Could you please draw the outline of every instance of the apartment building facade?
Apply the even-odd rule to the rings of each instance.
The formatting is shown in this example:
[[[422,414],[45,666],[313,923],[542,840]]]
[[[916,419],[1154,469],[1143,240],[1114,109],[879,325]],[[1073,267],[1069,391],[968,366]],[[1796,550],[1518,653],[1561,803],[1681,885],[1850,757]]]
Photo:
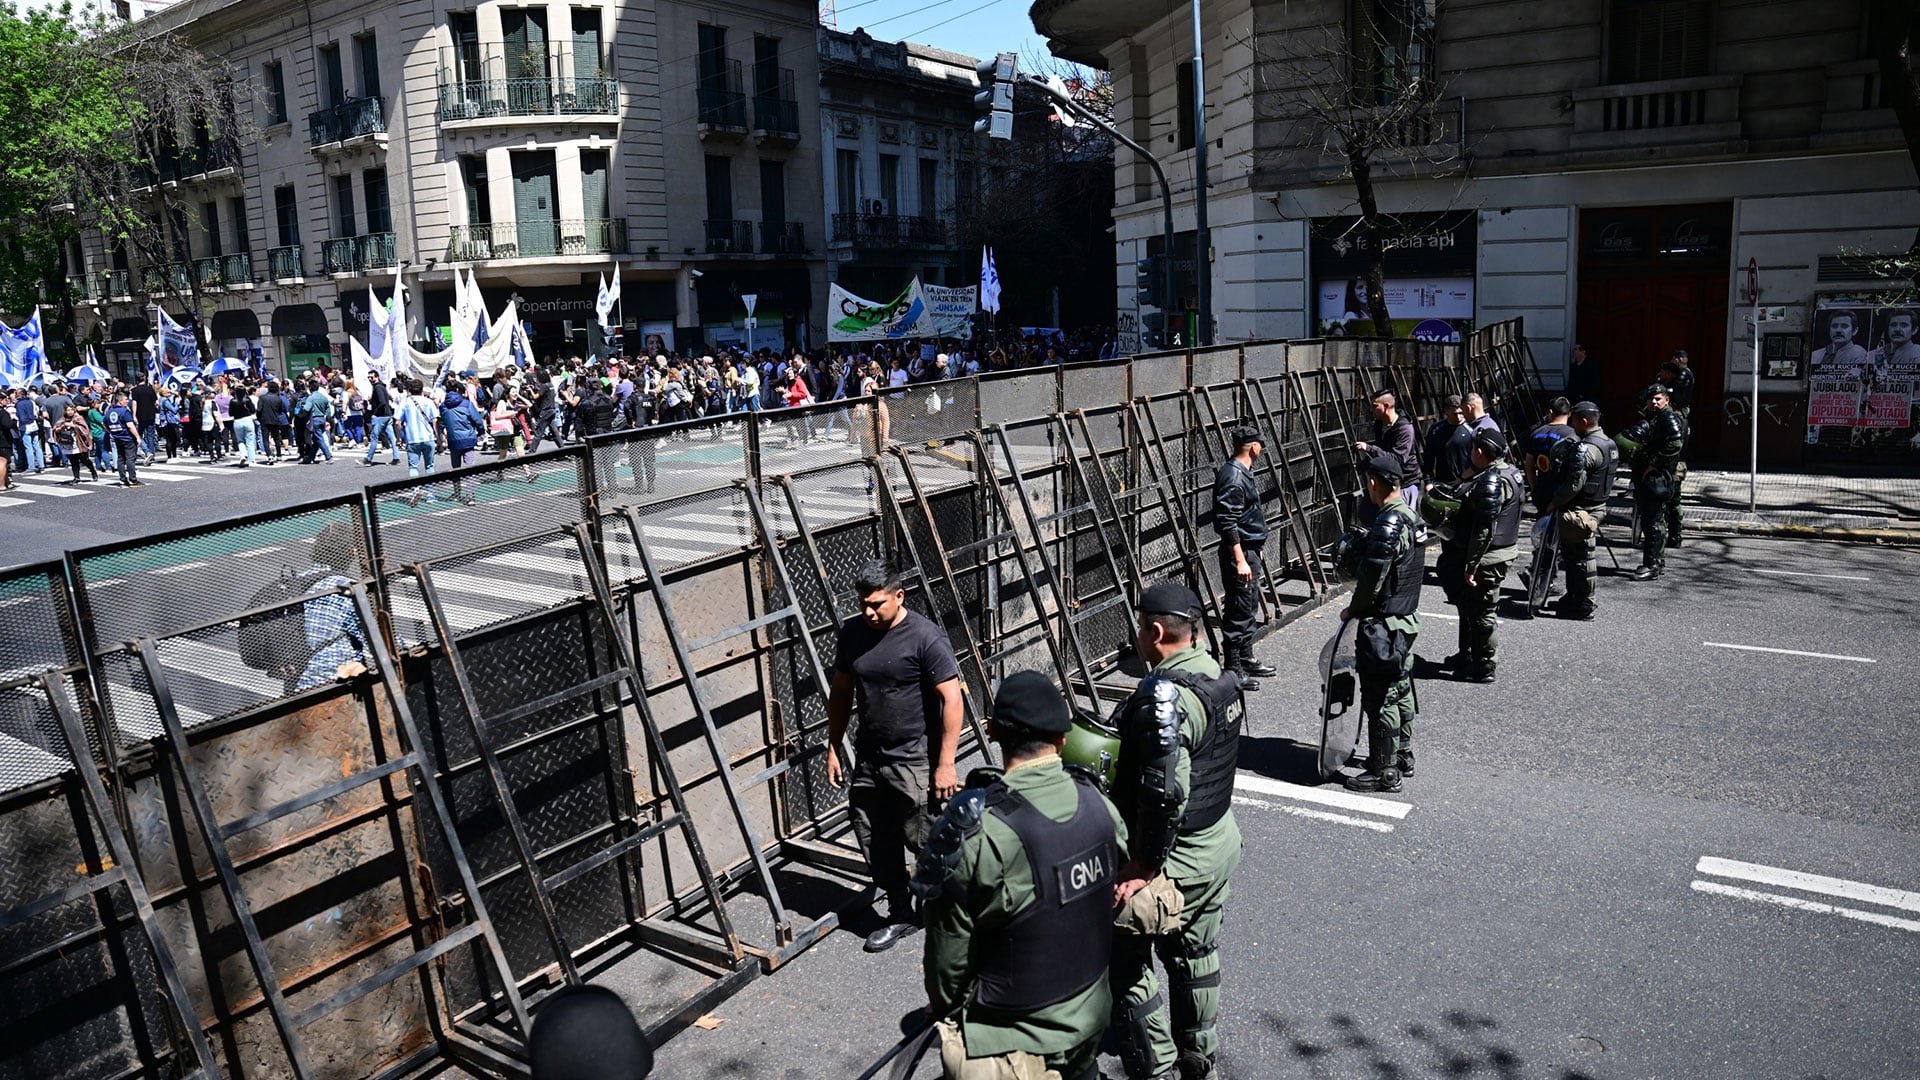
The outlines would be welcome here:
[[[583,355],[603,345],[593,314],[599,277],[620,274],[628,351],[659,345],[693,351],[740,336],[742,293],[759,295],[759,344],[819,338],[826,291],[816,85],[815,10],[789,0],[689,4],[575,0],[541,3],[326,0],[296,7],[265,0],[187,0],[140,23],[150,33],[178,31],[204,50],[233,58],[252,78],[253,137],[218,139],[153,179],[191,209],[177,229],[178,263],[145,268],[95,237],[77,251],[82,302],[123,364],[137,363],[156,275],[196,275],[209,336],[225,354],[258,344],[272,370],[301,370],[318,358],[343,356],[348,336],[365,337],[369,286],[386,298],[403,266],[418,338],[449,324],[456,268],[472,270],[495,314],[514,298],[539,355]]]
[[[830,230],[827,254],[830,278],[858,295],[877,300],[891,299],[915,276],[933,284],[962,284],[959,235],[977,183],[973,96],[978,84],[974,58],[916,43],[875,41],[864,29],[844,32],[820,29],[820,143],[828,157],[823,182],[824,207]]]
[[[1358,314],[1351,282],[1364,267],[1353,232],[1355,186],[1299,109],[1326,57],[1364,87],[1365,71],[1424,64],[1441,100],[1375,176],[1379,205],[1394,218],[1388,245],[1389,304],[1399,331],[1441,336],[1521,314],[1548,384],[1560,385],[1577,341],[1600,366],[1602,404],[1618,419],[1672,349],[1688,349],[1700,383],[1695,416],[1697,454],[1744,460],[1754,348],[1747,268],[1754,267],[1764,306],[1785,308],[1761,327],[1762,462],[1812,460],[1835,438],[1858,445],[1859,433],[1808,424],[1820,390],[1813,354],[1827,344],[1833,304],[1882,290],[1859,255],[1904,250],[1920,224],[1915,176],[1874,59],[1868,0],[1446,0],[1201,0],[1212,249],[1208,254],[1219,340],[1338,333]],[[1191,9],[1121,0],[1036,0],[1030,16],[1058,54],[1114,73],[1117,123],[1163,158],[1174,187],[1176,227],[1191,256],[1194,204]],[[1116,161],[1116,260],[1123,268],[1160,246],[1160,199],[1146,169],[1122,152]],[[1128,286],[1116,303],[1124,318],[1136,309]]]

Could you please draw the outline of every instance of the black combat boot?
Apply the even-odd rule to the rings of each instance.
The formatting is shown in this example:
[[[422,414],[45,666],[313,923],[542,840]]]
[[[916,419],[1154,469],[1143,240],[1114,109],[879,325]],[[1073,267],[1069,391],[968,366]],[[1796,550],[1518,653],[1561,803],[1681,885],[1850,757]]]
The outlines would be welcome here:
[[[1399,792],[1402,788],[1402,771],[1396,767],[1387,767],[1374,771],[1368,771],[1343,779],[1343,786],[1349,790],[1360,792]]]
[[[1212,1080],[1216,1075],[1215,1063],[1212,1058],[1193,1050],[1181,1050],[1176,1063],[1180,1080]]]
[[[888,897],[885,904],[887,911],[883,926],[866,937],[863,947],[866,952],[875,953],[889,950],[902,939],[916,933],[920,927],[917,914],[910,894]]]
[[[1229,643],[1225,647],[1227,657],[1226,668],[1242,676],[1242,689],[1246,692],[1256,692],[1262,687],[1256,677],[1259,673],[1251,668],[1250,645]],[[1265,673],[1270,674],[1277,673],[1269,667]]]
[[[1654,563],[1644,564],[1635,570],[1632,575],[1632,581],[1648,581],[1656,579],[1662,575],[1664,568],[1664,560]]]
[[[1400,751],[1397,757],[1397,765],[1403,777],[1409,777],[1413,776],[1415,760],[1411,748]]]
[[[1254,678],[1274,677],[1278,675],[1278,669],[1255,658],[1252,653],[1251,643],[1244,643],[1239,648],[1239,665],[1237,669],[1243,676]]]
[[[1460,671],[1471,665],[1471,659],[1466,652],[1456,652],[1443,659],[1439,665],[1443,670]]]
[[[1463,676],[1467,681],[1480,684],[1492,684],[1495,680],[1495,669],[1496,665],[1492,662],[1484,662],[1468,669]]]

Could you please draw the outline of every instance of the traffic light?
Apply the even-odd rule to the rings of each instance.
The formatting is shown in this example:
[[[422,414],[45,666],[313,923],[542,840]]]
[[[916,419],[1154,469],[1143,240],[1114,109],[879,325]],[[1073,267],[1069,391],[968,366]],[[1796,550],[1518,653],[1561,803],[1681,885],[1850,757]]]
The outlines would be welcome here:
[[[1137,304],[1141,307],[1164,308],[1168,306],[1163,295],[1165,255],[1152,255],[1138,260],[1136,266]]]
[[[1150,350],[1165,347],[1165,326],[1166,318],[1163,312],[1157,311],[1140,315],[1142,347]]]
[[[991,138],[1010,140],[1012,135],[1012,108],[1013,86],[1016,74],[1017,54],[1004,51],[992,59],[980,61],[976,67],[981,88],[974,96],[975,109],[980,115],[974,123],[975,134],[988,134]]]

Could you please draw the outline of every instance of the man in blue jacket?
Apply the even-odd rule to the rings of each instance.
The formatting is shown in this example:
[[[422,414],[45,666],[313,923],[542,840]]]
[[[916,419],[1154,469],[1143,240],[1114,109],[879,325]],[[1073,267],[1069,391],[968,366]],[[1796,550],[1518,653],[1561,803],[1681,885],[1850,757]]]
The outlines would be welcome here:
[[[475,450],[486,429],[486,418],[471,401],[466,398],[463,385],[458,379],[449,379],[446,385],[446,392],[441,407],[441,424],[447,444],[451,470],[472,465],[475,461]],[[475,482],[470,479],[456,486],[455,497],[470,504],[474,499]]]

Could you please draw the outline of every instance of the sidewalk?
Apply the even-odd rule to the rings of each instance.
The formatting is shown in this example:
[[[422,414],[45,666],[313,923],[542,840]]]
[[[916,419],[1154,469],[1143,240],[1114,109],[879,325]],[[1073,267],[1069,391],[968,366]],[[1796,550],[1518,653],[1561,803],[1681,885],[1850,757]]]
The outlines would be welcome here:
[[[1798,474],[1759,474],[1756,510],[1749,512],[1749,475],[1744,472],[1697,469],[1689,471],[1682,494],[1685,529],[1698,532],[1773,535],[1920,546],[1920,478],[1853,478]]]

